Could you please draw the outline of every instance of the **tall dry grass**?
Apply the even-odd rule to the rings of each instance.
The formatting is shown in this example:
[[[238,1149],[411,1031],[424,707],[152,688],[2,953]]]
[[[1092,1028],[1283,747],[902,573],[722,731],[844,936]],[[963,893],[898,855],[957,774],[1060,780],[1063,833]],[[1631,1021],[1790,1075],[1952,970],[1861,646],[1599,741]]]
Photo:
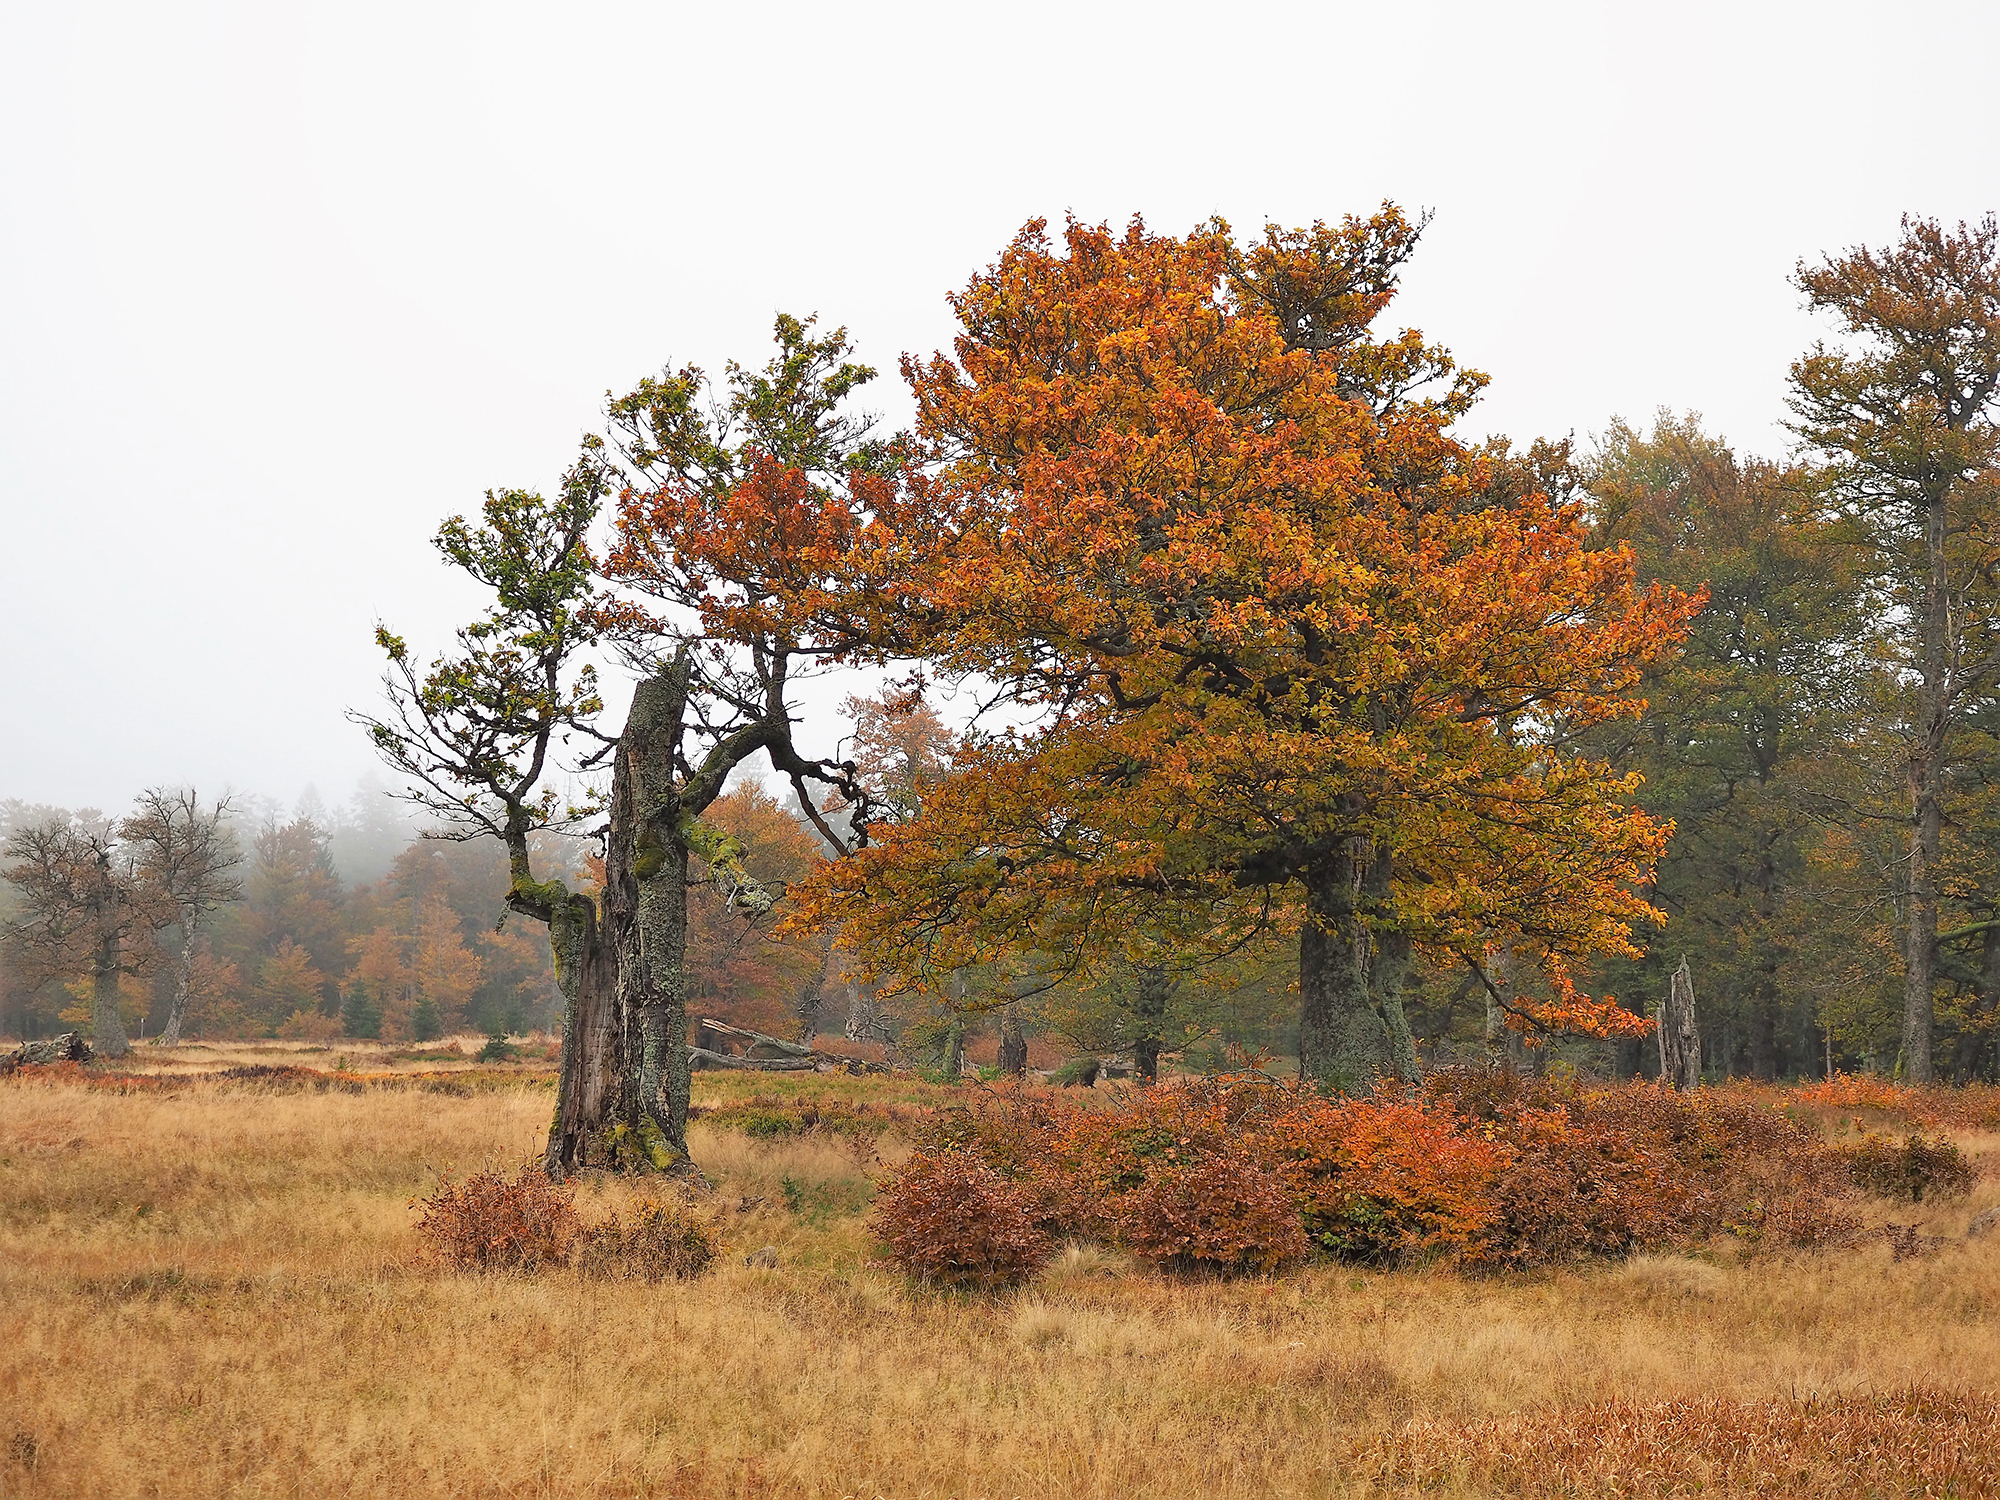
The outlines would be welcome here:
[[[661,1284],[437,1273],[417,1261],[408,1205],[442,1167],[520,1160],[533,1149],[551,1106],[545,1087],[498,1088],[463,1098],[408,1090],[299,1094],[206,1080],[166,1094],[124,1096],[15,1079],[0,1085],[0,1494],[31,1496],[1334,1496],[1429,1485],[1451,1493],[1680,1493],[1619,1463],[1532,1469],[1534,1452],[1596,1452],[1622,1431],[1635,1463],[1679,1402],[1741,1402],[1743,1430],[1800,1433],[1787,1471],[1804,1494],[1849,1463],[1827,1426],[1841,1399],[1925,1387],[1947,1393],[1932,1438],[1901,1416],[1892,1436],[1933,1446],[1952,1440],[1950,1394],[2000,1388],[2000,1234],[1964,1242],[1966,1219],[2000,1199],[1990,1174],[1962,1203],[1878,1211],[1950,1239],[1935,1255],[1892,1264],[1887,1245],[1795,1258],[1641,1258],[1607,1269],[1485,1279],[1321,1268],[1266,1283],[1178,1284],[1094,1250],[1073,1250],[1017,1295],[987,1299],[919,1293],[875,1265],[862,1213],[874,1165],[864,1144],[695,1131],[727,1245],[722,1271],[698,1282]],[[1787,1493],[1709,1467],[1706,1493]],[[583,1207],[629,1199],[629,1185],[589,1183]],[[1440,1460],[1418,1472],[1384,1461],[1415,1446]],[[2000,1136],[1958,1137],[1991,1163]],[[746,1253],[774,1246],[775,1269],[745,1267]]]

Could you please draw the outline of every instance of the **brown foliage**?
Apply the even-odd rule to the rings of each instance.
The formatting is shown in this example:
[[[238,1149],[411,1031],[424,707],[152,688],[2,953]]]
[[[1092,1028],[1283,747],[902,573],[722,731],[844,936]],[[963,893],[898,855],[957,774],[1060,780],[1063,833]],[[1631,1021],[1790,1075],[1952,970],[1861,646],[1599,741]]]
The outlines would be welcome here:
[[[940,1118],[928,1140],[933,1150],[961,1149],[1032,1199],[1047,1233],[1120,1244],[1163,1266],[1212,1272],[1264,1270],[1299,1259],[1307,1248],[1340,1260],[1392,1264],[1443,1253],[1471,1266],[1525,1267],[1686,1246],[1721,1233],[1775,1245],[1810,1247],[1851,1241],[1858,1223],[1843,1201],[1852,1191],[1844,1164],[1811,1130],[1752,1100],[1719,1093],[1680,1094],[1643,1084],[1598,1089],[1474,1070],[1434,1074],[1425,1088],[1364,1099],[1328,1099],[1311,1090],[1254,1078],[1192,1081],[1126,1096],[1110,1109],[1024,1091],[994,1092]],[[884,1201],[905,1190],[892,1182]]]
[[[636,1203],[626,1218],[615,1213],[579,1233],[575,1258],[578,1269],[588,1275],[653,1282],[694,1279],[711,1268],[720,1249],[716,1237],[685,1204],[646,1200]]]
[[[685,1205],[642,1200],[626,1218],[614,1211],[601,1221],[585,1225],[575,1207],[575,1186],[554,1184],[532,1163],[510,1177],[495,1168],[483,1169],[456,1183],[447,1172],[435,1192],[411,1204],[424,1210],[416,1230],[429,1258],[454,1270],[541,1272],[570,1264],[586,1275],[650,1281],[696,1278],[712,1265],[720,1248],[715,1234]]]
[[[896,1172],[878,1202],[872,1225],[899,1266],[918,1280],[958,1288],[1005,1286],[1027,1279],[1049,1259],[1056,1247],[1043,1226],[1040,1208],[1031,1195],[967,1152],[948,1149],[919,1153]]]
[[[1188,1166],[1158,1172],[1124,1199],[1118,1220],[1119,1237],[1139,1255],[1160,1266],[1186,1272],[1232,1274],[1273,1271],[1303,1260],[1309,1247],[1286,1182],[1238,1154],[1212,1156]]]
[[[482,1170],[457,1183],[447,1173],[433,1194],[412,1204],[424,1210],[416,1230],[428,1253],[441,1264],[454,1269],[480,1271],[516,1270],[531,1273],[565,1263],[581,1230],[572,1187],[555,1184],[531,1165],[510,1177],[495,1169]]]

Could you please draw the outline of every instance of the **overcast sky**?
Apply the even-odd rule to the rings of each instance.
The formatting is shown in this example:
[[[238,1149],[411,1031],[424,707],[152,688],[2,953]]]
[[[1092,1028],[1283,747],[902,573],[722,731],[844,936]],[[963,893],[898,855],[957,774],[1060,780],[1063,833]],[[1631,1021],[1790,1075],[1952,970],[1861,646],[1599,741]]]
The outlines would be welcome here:
[[[342,710],[375,698],[377,617],[428,649],[468,610],[425,539],[490,485],[548,485],[593,423],[603,394],[669,362],[761,361],[774,311],[820,312],[885,371],[874,404],[893,421],[906,414],[894,360],[949,340],[945,298],[1032,216],[1147,221],[1176,232],[1218,212],[1242,230],[1368,211],[1386,197],[1436,214],[1391,319],[1420,327],[1495,380],[1468,434],[1588,435],[1663,406],[1696,410],[1746,452],[1781,453],[1785,369],[1816,332],[1785,279],[1799,257],[1893,237],[1901,212],[1974,218],[2000,203],[1993,75],[2000,11],[1994,4],[1456,5],[541,5],[65,3],[0,7],[0,798],[120,806],[145,783],[191,782],[291,799],[309,782],[338,803],[372,761]]]

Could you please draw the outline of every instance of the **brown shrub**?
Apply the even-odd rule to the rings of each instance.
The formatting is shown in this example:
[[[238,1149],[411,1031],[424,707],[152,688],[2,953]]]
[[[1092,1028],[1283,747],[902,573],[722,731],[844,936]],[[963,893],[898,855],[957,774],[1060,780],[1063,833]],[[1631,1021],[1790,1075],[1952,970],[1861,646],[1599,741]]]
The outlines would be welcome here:
[[[577,1237],[575,1257],[579,1270],[588,1275],[653,1282],[694,1279],[709,1270],[719,1254],[719,1239],[711,1227],[700,1220],[687,1204],[645,1200],[635,1205],[626,1217],[615,1212],[601,1222],[585,1227]]]
[[[1962,1197],[1969,1191],[1976,1177],[1975,1168],[1956,1144],[1948,1140],[1927,1141],[1920,1135],[1912,1135],[1900,1146],[1884,1138],[1872,1136],[1840,1152],[1853,1184],[1863,1192],[1879,1197],[1920,1203],[1927,1194],[1934,1199]]]
[[[1043,1224],[1045,1213],[1033,1196],[964,1150],[921,1150],[891,1176],[880,1193],[871,1225],[900,1267],[919,1281],[960,1288],[1005,1286],[1025,1280],[1050,1258],[1056,1246]]]
[[[574,1188],[553,1184],[536,1165],[523,1166],[512,1178],[495,1168],[476,1172],[458,1184],[447,1173],[434,1193],[411,1204],[424,1210],[416,1228],[428,1256],[451,1269],[482,1271],[517,1270],[531,1273],[565,1263],[581,1228],[574,1202]]]
[[[1309,1247],[1292,1194],[1282,1180],[1239,1155],[1213,1155],[1188,1166],[1159,1170],[1121,1201],[1117,1221],[1118,1236],[1138,1255],[1160,1267],[1178,1271],[1224,1275],[1274,1271],[1303,1259]]]

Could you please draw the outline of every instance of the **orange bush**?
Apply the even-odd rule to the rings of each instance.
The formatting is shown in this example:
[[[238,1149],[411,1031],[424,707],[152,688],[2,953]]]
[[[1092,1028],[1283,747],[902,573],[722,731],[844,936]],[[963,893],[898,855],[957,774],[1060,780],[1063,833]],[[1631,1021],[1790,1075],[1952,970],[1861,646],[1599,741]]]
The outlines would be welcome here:
[[[1138,1255],[1162,1267],[1187,1272],[1230,1274],[1272,1271],[1303,1259],[1308,1247],[1295,1202],[1284,1181],[1237,1154],[1217,1154],[1187,1165],[1161,1169],[1121,1200],[1117,1220],[1118,1237]]]
[[[1260,1125],[1254,1144],[1261,1155],[1280,1165],[1293,1189],[1305,1231],[1318,1247],[1344,1260],[1391,1261],[1433,1250],[1462,1248],[1478,1240],[1496,1220],[1494,1188],[1511,1155],[1487,1133],[1465,1131],[1450,1113],[1423,1099],[1352,1099],[1333,1103],[1300,1093]]]
[[[1044,1215],[1033,1195],[1009,1181],[968,1151],[947,1149],[918,1152],[889,1178],[879,1197],[871,1225],[900,1267],[920,1281],[960,1288],[1005,1286],[1027,1279],[1053,1254],[1054,1243],[1042,1222]]]
[[[1852,1240],[1858,1221],[1843,1203],[1853,1190],[1842,1161],[1812,1131],[1760,1098],[1717,1089],[1682,1095],[1647,1084],[1593,1088],[1482,1069],[1435,1072],[1421,1089],[1331,1100],[1308,1088],[1257,1078],[1191,1080],[1083,1104],[1018,1090],[987,1094],[935,1121],[930,1145],[964,1153],[1016,1188],[1044,1234],[1121,1242],[1160,1265],[1215,1271],[1283,1264],[1297,1239],[1270,1226],[1266,1185],[1283,1190],[1291,1223],[1312,1249],[1344,1260],[1392,1263],[1441,1252],[1477,1265],[1526,1266],[1689,1244],[1722,1232],[1784,1246],[1824,1246]],[[1220,1196],[1208,1224],[1194,1199],[1195,1183]]]

